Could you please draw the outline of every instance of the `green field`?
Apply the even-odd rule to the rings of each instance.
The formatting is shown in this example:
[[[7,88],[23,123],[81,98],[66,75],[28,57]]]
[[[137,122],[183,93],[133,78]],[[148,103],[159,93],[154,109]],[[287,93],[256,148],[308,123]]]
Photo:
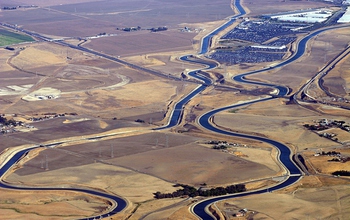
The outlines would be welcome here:
[[[2,29],[0,29],[0,46],[6,46],[23,42],[31,42],[35,40],[33,38],[29,36],[16,33],[12,32]]]

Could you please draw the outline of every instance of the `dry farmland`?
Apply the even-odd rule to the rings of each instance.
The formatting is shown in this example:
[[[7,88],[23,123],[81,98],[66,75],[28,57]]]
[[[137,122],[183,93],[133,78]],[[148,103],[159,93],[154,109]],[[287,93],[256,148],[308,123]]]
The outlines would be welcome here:
[[[192,54],[192,60],[209,59],[197,54],[203,37],[222,24],[235,13],[228,0],[161,1],[157,0],[101,0],[49,1],[35,0],[21,1],[0,0],[1,7],[22,6],[12,10],[0,10],[1,22],[10,25],[3,28],[9,31],[25,29],[34,35],[35,42],[27,42],[0,49],[0,119],[17,122],[16,127],[11,124],[0,126],[0,168],[16,152],[34,146],[50,146],[33,149],[20,159],[0,180],[9,184],[26,187],[80,188],[101,191],[121,197],[128,203],[122,212],[104,219],[147,219],[196,219],[190,210],[194,203],[205,198],[184,196],[176,198],[155,199],[154,192],[171,193],[179,189],[174,184],[182,184],[207,189],[243,183],[249,191],[279,184],[289,174],[277,158],[280,152],[269,144],[254,140],[235,137],[210,132],[198,123],[198,118],[213,109],[270,97],[278,92],[276,88],[237,82],[231,79],[236,75],[274,65],[277,61],[266,63],[242,63],[235,65],[223,65],[219,63],[217,68],[199,73],[212,80],[211,84],[187,102],[183,109],[178,125],[168,129],[156,129],[168,124],[176,104],[202,84],[187,73],[204,67],[204,65],[181,61],[179,57]],[[349,45],[350,33],[349,26],[343,24],[343,28],[323,32],[309,41],[304,56],[289,65],[245,77],[251,80],[287,86],[290,92],[286,96],[222,111],[209,120],[211,124],[224,130],[269,138],[285,144],[295,153],[302,154],[308,173],[295,184],[274,192],[221,201],[209,207],[222,219],[345,219],[349,214],[349,177],[333,175],[333,171],[350,171],[350,162],[331,161],[331,157],[314,155],[322,151],[339,151],[343,157],[350,157],[349,147],[350,137],[346,127],[326,129],[338,139],[326,138],[317,131],[312,131],[303,126],[325,119],[338,120],[350,125],[349,109],[320,102],[295,102],[292,96],[323,67]],[[98,216],[108,212],[114,204],[105,198],[75,191],[49,190],[17,190],[0,188],[0,216],[6,216],[10,219],[77,219]],[[350,89],[349,54],[323,77],[323,84],[330,94],[326,97],[319,87],[310,87],[309,92],[324,95],[316,98],[331,100],[336,98],[344,103],[349,99]],[[325,7],[330,8],[332,4],[319,1],[243,0],[242,4],[250,18],[264,14],[303,9]],[[214,38],[209,47],[215,48],[221,36],[241,22],[241,18]],[[296,50],[296,43],[307,33],[300,33],[290,47],[285,59]],[[232,216],[245,207],[248,211],[243,218]],[[226,143],[222,149],[214,149],[214,142]],[[167,27],[166,31],[151,32],[150,28]],[[132,28],[136,31],[124,31],[123,28]]]

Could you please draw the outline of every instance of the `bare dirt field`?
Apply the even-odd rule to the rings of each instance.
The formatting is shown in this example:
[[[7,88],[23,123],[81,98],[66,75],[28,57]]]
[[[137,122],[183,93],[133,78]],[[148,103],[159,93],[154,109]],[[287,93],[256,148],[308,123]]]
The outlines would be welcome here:
[[[336,95],[341,96],[347,99],[350,99],[349,94],[350,94],[349,90],[350,86],[349,84],[350,80],[350,55],[346,55],[348,56],[346,57],[335,66],[324,78],[324,85],[329,92]],[[344,29],[343,32],[347,31],[348,30]]]
[[[34,175],[39,172],[44,175],[42,168],[42,162],[47,155],[49,162],[50,170],[60,170],[80,166],[93,163],[100,160],[112,165],[125,167],[136,171],[163,179],[173,183],[179,182],[185,184],[198,185],[205,182],[209,185],[219,185],[246,180],[254,176],[254,178],[261,178],[273,175],[280,170],[271,159],[270,166],[272,169],[262,165],[263,161],[254,162],[241,157],[226,153],[220,151],[199,146],[193,141],[198,139],[183,135],[163,134],[157,132],[140,136],[113,139],[106,141],[94,142],[90,142],[75,146],[46,150],[32,160],[28,161],[23,168],[19,170],[15,173],[23,177],[16,181],[24,181],[38,183],[42,183],[36,178],[32,179],[27,175]],[[242,151],[254,158],[254,152]],[[271,157],[269,151],[260,151],[268,157]],[[76,183],[82,183],[88,180],[78,179]],[[59,181],[71,182],[61,177]],[[237,175],[243,173],[247,175]],[[172,169],[171,173],[167,172]]]
[[[198,185],[204,182],[210,185],[220,185],[232,182],[238,182],[251,177],[264,177],[275,173],[273,171],[255,163],[249,162],[241,158],[209,149],[204,149],[194,146],[189,145],[168,150],[165,149],[154,152],[149,152],[121,158],[119,158],[118,163],[124,166],[133,167],[138,170],[158,176],[160,176],[172,182],[179,182],[194,185]],[[137,164],[131,162],[133,161],[138,161]],[[247,175],[237,175],[244,173]],[[171,173],[167,172],[172,169]]]
[[[175,191],[174,183],[183,183],[198,187],[205,182],[210,187],[228,185],[247,181],[247,189],[255,189],[274,184],[281,179],[271,178],[285,173],[276,160],[277,151],[267,144],[209,133],[195,122],[200,115],[215,108],[265,97],[274,90],[232,82],[231,76],[271,64],[243,64],[229,67],[221,66],[208,74],[215,80],[222,75],[226,78],[223,85],[238,88],[233,90],[211,86],[188,102],[184,110],[184,115],[179,127],[165,131],[155,131],[151,129],[168,123],[169,115],[175,103],[195,88],[197,84],[171,80],[146,73],[94,55],[50,42],[38,42],[16,46],[14,51],[0,50],[0,113],[6,113],[17,120],[24,120],[34,128],[28,132],[14,132],[0,136],[0,152],[9,152],[16,146],[47,144],[58,141],[67,142],[56,147],[31,151],[4,180],[17,185],[95,188],[119,195],[129,202],[127,209],[111,218],[116,219],[195,219],[188,209],[195,199],[182,198],[157,200],[152,197],[158,191],[166,193]],[[1,11],[2,21],[57,38],[64,37],[90,37],[100,33],[111,33],[116,35],[87,40],[83,45],[96,51],[119,57],[131,63],[176,76],[201,66],[180,62],[177,56],[194,53],[199,47],[200,39],[233,14],[229,0],[211,1],[207,0],[183,1],[119,1],[80,0],[72,2],[31,0],[19,4],[37,4],[40,8],[8,10]],[[340,143],[323,138],[302,126],[310,121],[326,118],[348,121],[348,111],[315,104],[302,106],[287,104],[288,99],[277,98],[272,100],[221,112],[213,117],[213,123],[225,129],[268,137],[286,144],[294,151],[302,152],[309,164],[318,172],[306,177],[293,186],[281,191],[218,203],[219,209],[231,217],[235,209],[247,208],[255,212],[254,219],[316,218],[345,219],[349,214],[348,178],[334,177],[329,173],[341,169],[348,170],[349,163],[329,163],[326,157],[314,157],[313,153],[319,149],[331,150],[341,148]],[[105,201],[86,195],[73,193],[43,192],[38,193],[1,190],[0,215],[12,218],[39,219],[74,219],[102,213],[109,206]],[[311,40],[306,55],[295,63],[274,71],[249,77],[257,80],[287,85],[295,91],[348,44],[349,32],[344,29],[323,33]],[[328,4],[312,1],[244,0],[242,4],[252,12],[249,16],[298,9],[321,7]],[[344,60],[326,79],[326,86],[339,95],[348,93],[348,61]],[[242,144],[225,151],[211,149],[211,145],[203,143],[209,140],[222,140]],[[48,114],[65,114],[65,116],[31,122],[30,117],[40,118]],[[168,26],[168,31],[152,33],[146,28]],[[142,26],[140,31],[126,32],[116,28]],[[336,132],[343,142],[350,141],[346,132]],[[197,32],[180,32],[184,26],[199,30]],[[66,40],[75,45],[84,42],[77,38]],[[0,0],[1,4],[15,4],[11,1]],[[27,101],[26,96],[35,97],[36,101]],[[343,147],[341,153],[350,154]]]
[[[204,1],[196,0],[189,5],[187,1],[180,1],[164,3],[160,4],[149,0],[150,1],[109,1],[102,4],[98,1],[80,1],[73,4],[68,4],[57,2],[57,6],[52,6],[55,2],[50,2],[51,7],[26,10],[3,11],[2,15],[4,21],[9,21],[22,27],[28,29],[41,33],[53,36],[70,36],[80,37],[96,35],[102,32],[113,33],[119,32],[115,29],[118,28],[140,26],[143,28],[149,28],[162,26],[166,26],[172,29],[178,29],[178,24],[185,23],[190,23],[207,22],[215,20],[220,20],[234,14],[230,6],[230,1],[222,0],[213,2],[208,0]],[[24,21],[19,18],[24,15],[27,19]],[[48,4],[42,2],[38,5],[47,6]],[[26,1],[25,5],[31,4],[31,1]],[[39,2],[34,0],[34,4]]]
[[[329,152],[331,149],[324,149],[322,148],[316,151],[307,151],[303,153],[307,159],[307,165],[311,168],[315,168],[316,172],[326,174],[332,175],[332,172],[343,170],[349,170],[350,166],[349,162],[339,162],[331,161],[331,160],[336,157],[326,156],[319,155],[321,156],[315,156],[315,154],[320,152],[321,151]],[[338,148],[332,149],[334,151],[340,152],[344,157],[346,157],[350,156],[350,151],[347,146],[343,148]]]
[[[53,191],[49,192],[38,192],[34,193],[29,191],[23,192],[5,190],[1,190],[1,194],[0,213],[4,218],[5,214],[7,219],[17,219],[25,217],[27,219],[65,219],[81,218],[94,215],[108,208],[107,201],[86,195],[69,192],[57,192]]]
[[[298,10],[303,9],[316,8],[323,7],[327,7],[330,5],[329,4],[321,2],[317,2],[304,0],[298,1],[288,0],[284,1],[280,0],[244,0],[242,5],[249,9],[249,15],[252,16],[256,16],[264,14],[278,13],[281,12]]]
[[[241,131],[254,133],[254,132],[262,134],[274,139],[294,146],[301,150],[305,148],[320,147],[327,147],[337,145],[337,143],[326,139],[304,128],[305,118],[309,121],[312,120],[318,120],[323,117],[318,114],[311,111],[295,105],[286,105],[280,102],[279,100],[265,102],[237,109],[232,113],[226,111],[215,116],[215,123],[224,127],[229,128],[235,131]],[[293,112],[298,112],[298,114],[294,116]],[[270,110],[272,106],[274,110]]]
[[[17,71],[13,71],[11,78],[2,82],[3,101],[5,105],[2,106],[4,112],[16,112],[22,114],[34,113],[38,114],[48,112],[65,113],[78,112],[108,118],[127,118],[134,117],[133,121],[139,118],[148,120],[152,117],[154,121],[162,120],[165,111],[164,102],[169,102],[170,98],[176,95],[176,89],[179,94],[188,90],[183,88],[177,89],[178,84],[172,85],[172,81],[155,80],[154,76],[149,75],[124,67],[119,64],[101,59],[97,59],[93,56],[72,51],[56,45],[47,44],[28,47],[13,58],[11,64],[18,67],[22,70],[31,72],[33,76],[28,81],[28,77],[24,78]],[[42,91],[38,88],[50,87],[57,91],[51,94]],[[29,95],[30,100],[38,100],[47,99],[43,102],[26,102],[25,95]],[[129,109],[128,114],[115,109]],[[67,53],[72,59],[68,60],[64,57]],[[23,95],[20,97],[11,97],[8,95]],[[194,88],[193,85],[189,85],[188,89]],[[156,88],[164,93],[157,93]],[[25,82],[33,84],[21,85]],[[155,85],[150,89],[149,84]],[[24,100],[19,99],[24,96]],[[149,94],[144,97],[143,94]]]
[[[316,188],[305,188],[301,186],[292,192],[287,194],[282,194],[277,192],[251,196],[242,198],[235,200],[229,200],[218,203],[220,210],[224,212],[229,219],[236,219],[231,216],[239,210],[245,208],[250,211],[250,217],[256,219],[290,219],[294,218],[301,219],[305,218],[314,219],[343,219],[350,214],[350,210],[347,205],[349,201],[348,186],[344,185],[337,186]]]
[[[105,53],[123,57],[128,56],[139,55],[151,53],[174,51],[179,51],[188,50],[192,49],[192,45],[191,41],[195,34],[193,33],[185,33],[175,29],[167,31],[153,33],[149,31],[142,31],[127,34],[123,33],[117,36],[108,38],[99,38],[92,41],[85,46],[93,49],[97,51],[102,51]]]
[[[94,1],[100,1],[98,0],[75,0],[74,2],[67,0],[53,0],[48,2],[48,1],[39,0],[21,1],[17,1],[14,3],[13,1],[9,0],[0,0],[1,4],[12,6],[16,6],[21,4],[26,5],[32,4],[35,5],[44,7],[45,6],[50,6],[62,4],[73,4],[89,2]]]
[[[67,186],[72,184],[106,189],[126,198],[135,205],[141,203],[140,208],[132,218],[137,220],[136,216],[144,215],[154,210],[169,206],[169,201],[154,201],[156,205],[150,205],[149,199],[153,197],[155,191],[170,192],[177,190],[171,184],[178,182],[198,185],[204,182],[213,186],[248,180],[252,177],[256,178],[274,175],[278,169],[272,159],[268,167],[261,165],[262,161],[254,162],[253,158],[258,156],[271,157],[269,151],[263,150],[259,152],[249,152],[249,149],[241,149],[250,160],[245,157],[239,157],[204,147],[194,143],[199,138],[154,132],[149,134],[140,136],[119,138],[107,141],[93,142],[42,151],[38,156],[30,155],[29,158],[34,158],[27,162],[13,174],[8,177],[7,181],[18,184]],[[166,210],[167,215],[171,215],[187,203],[182,203]],[[45,170],[46,166],[43,162],[48,158],[49,169]],[[88,172],[79,172],[79,170],[88,170]],[[113,159],[112,154],[111,147],[113,147]],[[247,174],[242,177],[241,173]],[[174,171],[169,174],[169,170]]]

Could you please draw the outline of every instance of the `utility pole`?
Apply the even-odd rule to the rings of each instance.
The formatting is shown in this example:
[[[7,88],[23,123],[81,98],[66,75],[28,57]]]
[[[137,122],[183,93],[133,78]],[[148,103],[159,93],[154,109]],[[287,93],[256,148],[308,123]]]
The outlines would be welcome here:
[[[111,158],[114,158],[114,151],[113,144],[111,144]]]
[[[168,148],[169,147],[169,143],[168,136],[166,133],[165,139],[166,137],[165,143],[165,147]]]
[[[48,163],[47,155],[45,155],[45,159],[46,165],[45,166],[45,170],[49,170]]]

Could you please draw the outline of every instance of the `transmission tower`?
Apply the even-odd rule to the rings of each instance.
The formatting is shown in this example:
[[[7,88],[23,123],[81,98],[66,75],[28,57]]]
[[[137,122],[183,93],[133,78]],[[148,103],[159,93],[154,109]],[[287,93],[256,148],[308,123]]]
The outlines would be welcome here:
[[[166,133],[165,140],[165,146],[166,148],[169,147],[169,141],[168,136]]]
[[[49,170],[48,162],[48,158],[46,154],[45,156],[45,170]]]
[[[112,143],[111,146],[111,158],[114,158],[114,149]]]

